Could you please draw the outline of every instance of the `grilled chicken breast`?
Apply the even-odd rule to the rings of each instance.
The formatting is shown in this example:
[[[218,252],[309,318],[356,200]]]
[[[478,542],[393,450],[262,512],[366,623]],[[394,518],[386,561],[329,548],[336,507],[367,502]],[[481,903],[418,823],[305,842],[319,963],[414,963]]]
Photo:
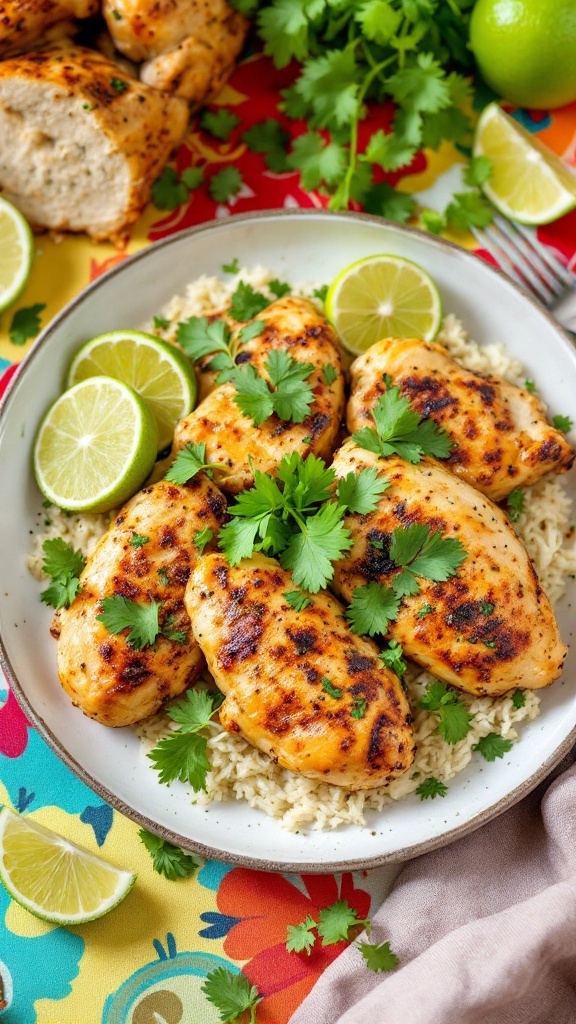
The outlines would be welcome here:
[[[216,534],[225,514],[225,499],[203,473],[184,486],[177,486],[164,480],[143,489],[123,507],[89,559],[81,576],[81,590],[69,607],[56,613],[52,634],[58,638],[57,662],[60,681],[74,703],[87,715],[108,726],[125,726],[139,721],[156,712],[165,701],[180,694],[198,675],[204,665],[202,653],[193,637],[184,604],[184,592],[191,571],[199,557],[193,540],[196,532],[208,526]],[[102,611],[102,599],[120,595],[143,606],[159,601],[159,625],[170,632],[184,632],[185,640],[181,643],[160,633],[153,645],[137,650],[127,642],[128,629],[113,635],[97,617]]]
[[[85,19],[98,13],[100,7],[99,0],[35,0],[0,0],[0,58],[19,53],[34,46],[43,44],[46,40],[46,33],[52,26],[73,19]]]
[[[377,510],[367,515],[351,514],[344,520],[354,539],[352,550],[335,565],[334,590],[349,603],[355,590],[374,581],[387,587],[399,570],[388,556],[392,532],[418,522],[460,541],[468,555],[456,575],[441,583],[418,578],[420,593],[403,599],[397,619],[390,623],[389,635],[402,645],[405,654],[446,682],[474,694],[496,696],[516,687],[536,689],[550,684],[559,676],[566,653],[550,606],[525,549],[512,530],[504,513],[486,497],[431,459],[414,466],[395,456],[379,460],[377,456],[356,446],[350,439],[335,455],[333,467],[339,477],[373,466],[391,485],[379,498]]]
[[[17,206],[33,225],[60,230],[85,231],[97,240],[120,236],[138,217],[149,196],[151,185],[163,168],[173,148],[182,140],[187,125],[188,109],[184,101],[163,94],[119,73],[117,65],[96,51],[78,47],[56,48],[26,54],[0,63],[0,192]]]
[[[414,746],[409,705],[397,677],[381,664],[375,644],[352,634],[343,620],[342,606],[326,591],[314,596],[310,605],[298,613],[290,606],[283,595],[294,588],[292,578],[277,562],[258,554],[233,569],[220,554],[211,554],[200,559],[190,578],[185,597],[195,636],[204,653],[213,677],[226,696],[219,718],[228,731],[241,733],[248,741],[294,772],[353,790],[373,788],[406,771],[413,760]]]
[[[218,93],[231,72],[245,39],[249,23],[238,11],[234,10],[223,0],[103,0],[103,12],[110,33],[118,50],[133,61],[146,62],[141,69],[142,80],[155,88],[174,93],[199,106]]]
[[[373,423],[371,410],[385,390],[383,375],[387,373],[420,416],[433,419],[447,430],[455,446],[444,466],[495,501],[502,501],[515,487],[531,485],[548,472],[561,473],[572,467],[575,454],[563,435],[547,421],[545,407],[534,395],[500,379],[466,370],[454,360],[443,346],[414,339],[387,338],[374,345],[351,365],[351,394],[347,409],[347,425],[351,433]]]
[[[314,400],[304,421],[299,424],[283,421],[275,414],[258,426],[243,414],[234,400],[235,389],[231,383],[219,384],[191,414],[180,422],[175,431],[174,452],[191,443],[205,443],[207,462],[225,465],[229,470],[218,474],[218,481],[223,490],[235,494],[253,484],[255,469],[273,475],[284,455],[297,451],[304,459],[310,452],[329,460],[340,427],[344,406],[344,378],[337,340],[333,330],[315,305],[307,299],[290,296],[275,301],[258,315],[257,319],[265,323],[262,333],[243,345],[235,361],[240,364],[252,364],[259,374],[269,380],[264,364],[271,349],[286,349],[295,361],[313,364],[314,369],[308,379],[314,393]],[[338,373],[333,382],[327,384],[323,369],[328,364]]]

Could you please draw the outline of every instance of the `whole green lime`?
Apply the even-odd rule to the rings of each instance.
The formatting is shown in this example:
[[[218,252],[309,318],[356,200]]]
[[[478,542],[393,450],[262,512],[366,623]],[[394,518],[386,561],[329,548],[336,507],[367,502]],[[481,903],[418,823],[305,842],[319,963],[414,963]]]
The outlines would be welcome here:
[[[517,106],[535,109],[549,109],[564,105],[576,99],[576,0],[477,0],[470,22],[470,46],[483,79],[499,96]]]

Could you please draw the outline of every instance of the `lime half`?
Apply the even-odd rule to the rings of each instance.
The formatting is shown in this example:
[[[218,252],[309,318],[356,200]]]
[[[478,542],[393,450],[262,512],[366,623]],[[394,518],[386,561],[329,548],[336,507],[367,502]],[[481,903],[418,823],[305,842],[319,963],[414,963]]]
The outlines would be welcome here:
[[[345,268],[336,278],[329,288],[326,298],[326,312],[346,349],[356,355],[364,352],[375,343],[386,337],[416,337],[430,342],[437,333],[442,319],[442,307],[438,290],[429,276],[422,268],[408,260],[392,255],[376,255],[359,260]]]
[[[55,505],[66,510],[80,512],[102,512],[117,507],[136,492],[149,474],[154,464],[157,451],[157,427],[152,414],[138,394],[126,384],[113,378],[99,376],[82,381],[63,394],[49,410],[40,427],[34,447],[34,470],[40,491]]]
[[[45,920],[65,925],[82,924],[103,916],[125,897],[136,881],[136,874],[117,869],[89,851],[77,846],[41,825],[4,807],[0,811],[0,879],[11,896],[34,915]]]
[[[477,124],[473,149],[474,156],[486,156],[491,160],[493,167],[491,176],[483,186],[483,191],[502,214],[526,224],[537,225],[549,223],[576,207],[576,177],[558,157],[502,110],[497,103],[491,103],[484,110]]]
[[[21,213],[7,200],[0,198],[0,312],[11,306],[22,292],[28,280],[34,253],[33,237],[30,228]]]
[[[189,360],[179,349],[169,343],[142,332],[126,330],[112,332],[96,337],[81,347],[74,358],[68,371],[67,388],[94,375],[107,375],[127,383],[143,398],[155,417],[158,428],[158,451],[171,444],[176,423],[191,412],[196,400],[196,379]]]

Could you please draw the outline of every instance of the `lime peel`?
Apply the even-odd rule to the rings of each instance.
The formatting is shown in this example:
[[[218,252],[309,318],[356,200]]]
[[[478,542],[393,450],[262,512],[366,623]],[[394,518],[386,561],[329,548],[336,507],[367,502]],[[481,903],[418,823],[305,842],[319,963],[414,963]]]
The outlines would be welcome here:
[[[27,222],[20,212],[4,198],[0,197],[0,313],[15,303],[26,286],[30,274],[34,253],[33,235]]]
[[[23,817],[7,807],[0,809],[0,879],[12,898],[31,913],[43,920],[63,925],[79,925],[99,918],[119,904],[133,887],[137,877],[134,873],[116,868],[96,855],[27,817]]]

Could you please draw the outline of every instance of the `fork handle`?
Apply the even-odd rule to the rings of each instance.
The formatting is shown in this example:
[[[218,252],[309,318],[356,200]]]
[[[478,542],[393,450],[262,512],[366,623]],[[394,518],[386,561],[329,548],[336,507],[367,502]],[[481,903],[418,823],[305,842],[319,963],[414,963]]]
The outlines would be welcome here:
[[[570,291],[564,293],[551,309],[553,316],[569,331],[576,333],[576,291]]]

